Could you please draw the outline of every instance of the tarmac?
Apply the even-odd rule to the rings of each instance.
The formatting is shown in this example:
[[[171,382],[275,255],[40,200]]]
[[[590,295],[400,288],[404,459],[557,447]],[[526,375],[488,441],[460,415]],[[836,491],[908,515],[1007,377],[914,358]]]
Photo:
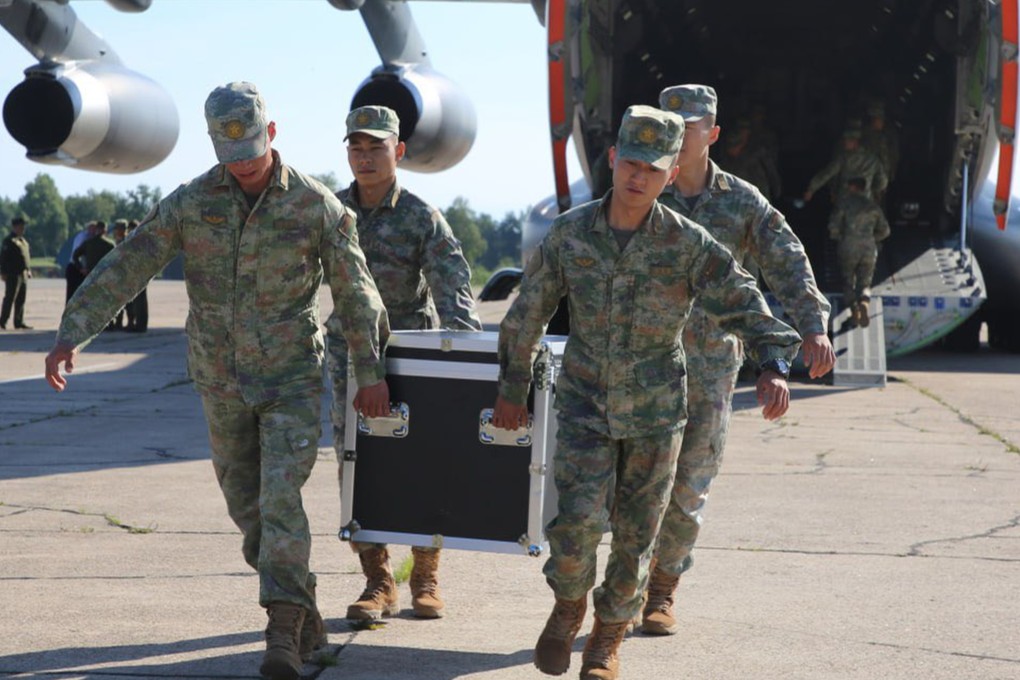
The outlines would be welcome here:
[[[1020,678],[1020,356],[984,350],[964,355],[923,352],[890,361],[886,388],[852,389],[795,381],[790,413],[774,424],[762,420],[750,385],[740,386],[723,469],[713,488],[693,570],[683,576],[678,593],[679,635],[663,638],[630,635],[621,647],[622,678],[805,679],[909,678],[990,680]],[[63,280],[32,280],[26,321],[36,329],[0,334],[0,678],[258,678],[266,615],[257,603],[258,580],[241,558],[239,533],[229,519],[210,465],[207,434],[198,399],[185,374],[184,284],[159,280],[149,286],[150,326],[148,334],[104,333],[81,354],[66,393],[53,393],[41,376],[63,303]],[[342,616],[364,586],[355,555],[337,540],[339,505],[335,458],[325,428],[318,463],[303,494],[314,537],[311,561],[332,644],[303,677],[331,679],[536,680],[544,676],[531,665],[532,649],[554,600],[541,574],[542,558],[452,550],[442,552],[441,579],[447,615],[431,622],[411,618],[406,583],[401,589],[403,612],[377,630],[354,630]],[[567,676],[577,678],[588,615]],[[482,315],[495,322],[504,309],[485,302]],[[396,562],[405,561],[410,549],[395,545]],[[599,550],[602,564],[608,551],[608,536]]]

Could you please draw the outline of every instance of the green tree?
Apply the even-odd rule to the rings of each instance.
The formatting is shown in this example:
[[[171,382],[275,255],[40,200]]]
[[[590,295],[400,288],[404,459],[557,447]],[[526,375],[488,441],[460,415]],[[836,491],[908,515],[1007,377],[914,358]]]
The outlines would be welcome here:
[[[481,234],[478,222],[478,216],[469,206],[467,200],[462,197],[457,197],[453,202],[444,212],[445,217],[455,235],[460,241],[465,258],[473,270],[479,259],[486,251],[487,245]]]
[[[158,187],[150,187],[145,184],[140,184],[134,189],[129,190],[124,194],[115,194],[116,199],[113,219],[142,220],[149,212],[162,198],[161,191]]]
[[[90,189],[85,195],[70,195],[65,200],[65,208],[67,213],[70,232],[81,231],[91,221],[100,220],[109,223],[117,216],[117,206],[120,196],[109,190],[99,192]]]
[[[5,197],[0,197],[0,234],[3,234],[6,228],[10,226],[10,221],[19,211],[18,206],[16,202]]]
[[[55,255],[68,235],[68,219],[63,198],[60,195],[52,178],[44,173],[40,173],[26,185],[24,194],[19,201],[19,208],[30,219],[30,227],[26,233],[34,257]]]

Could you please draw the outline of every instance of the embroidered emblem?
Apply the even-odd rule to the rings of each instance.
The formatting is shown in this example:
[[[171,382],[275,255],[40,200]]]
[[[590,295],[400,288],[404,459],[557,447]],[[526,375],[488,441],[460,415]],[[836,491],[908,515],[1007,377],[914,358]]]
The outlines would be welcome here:
[[[676,110],[680,108],[682,104],[682,100],[678,95],[674,94],[669,97],[667,101],[667,107],[672,110]]]
[[[234,119],[226,123],[224,127],[224,132],[227,137],[232,140],[238,140],[243,137],[246,129],[244,124],[239,120]]]
[[[371,121],[371,117],[368,113],[363,111],[359,113],[356,117],[355,121],[356,125],[361,126],[365,126]]]
[[[206,223],[214,225],[221,225],[226,221],[226,217],[222,215],[210,214],[203,214],[202,218]]]
[[[589,268],[593,266],[595,262],[595,258],[585,257],[575,257],[575,263],[580,267],[585,268]]]
[[[638,137],[640,141],[646,144],[650,144],[656,140],[658,135],[654,127],[650,125],[645,125],[639,132]]]

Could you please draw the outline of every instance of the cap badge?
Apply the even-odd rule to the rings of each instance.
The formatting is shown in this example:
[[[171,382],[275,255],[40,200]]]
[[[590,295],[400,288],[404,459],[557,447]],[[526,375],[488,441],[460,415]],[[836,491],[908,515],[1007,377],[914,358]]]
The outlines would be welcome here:
[[[653,143],[658,137],[657,133],[654,127],[650,125],[643,126],[638,134],[638,138],[642,143],[649,144]]]
[[[241,121],[235,119],[226,123],[224,127],[224,133],[229,139],[234,140],[241,139],[244,135],[246,127]]]
[[[368,124],[371,120],[371,116],[366,112],[361,112],[356,116],[355,121],[356,125],[360,126],[364,126]]]
[[[679,95],[674,94],[669,97],[667,101],[667,107],[671,110],[676,110],[680,108],[683,102]]]

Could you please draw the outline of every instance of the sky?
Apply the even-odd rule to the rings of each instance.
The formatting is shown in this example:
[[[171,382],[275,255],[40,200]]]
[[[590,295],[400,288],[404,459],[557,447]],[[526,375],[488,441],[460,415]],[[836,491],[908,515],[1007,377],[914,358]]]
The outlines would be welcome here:
[[[86,172],[32,162],[4,128],[0,128],[0,195],[16,200],[39,172],[50,174],[62,195],[83,194],[90,189],[122,192],[142,184],[161,188],[164,195],[216,163],[202,114],[205,98],[212,89],[233,80],[248,80],[260,87],[278,131],[273,146],[291,166],[310,174],[333,172],[344,186],[352,179],[343,146],[344,120],[356,88],[381,62],[358,12],[338,11],[325,0],[154,0],[149,10],[140,14],[121,13],[101,0],[72,0],[71,6],[86,25],[110,44],[125,66],[158,82],[176,102],[181,130],[175,149],[165,161],[144,173],[125,175]],[[437,207],[443,208],[462,195],[474,210],[499,217],[533,205],[554,192],[548,121],[545,33],[529,3],[459,2],[411,2],[410,7],[429,52],[433,68],[459,85],[477,108],[478,130],[473,148],[459,164],[441,173],[400,172],[400,183]],[[35,61],[6,31],[0,30],[0,96],[5,98]],[[581,179],[580,167],[571,148],[570,180]]]

